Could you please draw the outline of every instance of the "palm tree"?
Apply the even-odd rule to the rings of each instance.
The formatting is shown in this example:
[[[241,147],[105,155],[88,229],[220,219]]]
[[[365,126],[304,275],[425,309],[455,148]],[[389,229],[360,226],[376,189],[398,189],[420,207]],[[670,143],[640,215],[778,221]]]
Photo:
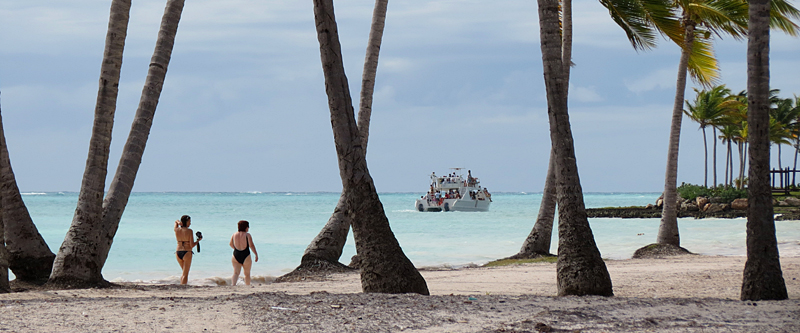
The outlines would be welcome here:
[[[11,291],[9,283],[9,277],[8,273],[9,267],[9,255],[6,249],[5,241],[0,238],[0,293],[8,293]],[[2,115],[0,110],[0,141],[0,147],[5,147],[5,142],[4,133],[2,125]],[[1,214],[0,217],[0,235],[4,235],[4,222]],[[2,200],[0,200],[0,210],[3,210]],[[0,172],[0,178],[4,177]],[[0,193],[0,199],[2,199],[2,193]]]
[[[551,144],[547,173],[542,197],[536,221],[531,231],[523,243],[519,252],[508,259],[525,259],[534,258],[540,256],[553,256],[550,252],[553,225],[557,203],[555,164],[553,147]],[[564,90],[564,94],[568,96],[568,90],[570,74],[570,70],[572,65],[571,57],[572,49],[572,10],[571,0],[561,0],[561,25],[562,29],[561,36],[562,42],[561,51],[562,63],[568,66],[563,66],[565,83]]]
[[[564,66],[563,57],[558,0],[538,0],[538,5],[542,59],[548,105],[548,111],[557,177],[557,196],[559,211],[559,239],[557,273],[558,295],[595,295],[612,296],[613,292],[610,276],[597,248],[588,221],[585,210],[567,109],[567,87]]]
[[[307,247],[301,260],[301,265],[295,270],[301,270],[310,266],[316,268],[332,267],[336,268],[343,267],[339,262],[351,223],[350,217],[346,214],[348,210],[343,193],[326,225]],[[363,141],[364,155],[367,147],[372,106],[372,101],[379,56],[388,4],[388,0],[376,0],[367,48],[362,76],[362,84],[357,125]]]
[[[107,172],[107,165],[114,118],[122,58],[131,4],[130,0],[112,0],[104,53],[101,69],[100,83],[95,110],[95,116],[88,156],[80,190],[77,207],[70,227],[63,243],[56,256],[51,275],[48,284],[64,287],[90,287],[108,284],[101,275],[102,264],[97,254],[93,252],[97,240],[101,239],[100,234],[103,210],[102,206]]]
[[[55,256],[50,249],[34,224],[20,193],[10,161],[2,123],[2,116],[0,115],[0,214],[0,224],[4,224],[4,232],[0,233],[5,239],[5,248],[7,252],[7,264],[14,273],[18,281],[40,284],[46,282],[50,274]]]
[[[741,300],[776,300],[787,299],[788,295],[781,270],[775,230],[769,168],[769,103],[768,99],[769,89],[769,27],[771,6],[769,0],[751,0],[749,10],[750,26],[747,52],[748,66],[748,123],[750,127],[750,164],[748,194],[749,200],[747,228],[747,260],[745,264],[741,294]]]
[[[168,0],[166,5],[156,43],[140,99],[127,141],[123,149],[119,164],[103,203],[103,219],[101,225],[103,229],[102,240],[97,250],[101,258],[100,263],[104,264],[110,250],[112,242],[131,193],[138,170],[141,162],[167,72],[185,0]]]
[[[686,102],[688,110],[684,110],[684,113],[691,119],[699,123],[700,128],[703,132],[705,157],[704,161],[705,165],[704,184],[708,188],[708,153],[707,144],[706,127],[711,126],[713,131],[712,139],[714,140],[713,155],[713,186],[717,185],[716,169],[716,125],[718,125],[725,114],[728,110],[727,104],[731,103],[728,97],[731,91],[723,85],[714,87],[710,91],[694,89],[696,93],[696,98],[694,103]]]
[[[770,108],[770,115],[771,119],[774,119],[780,129],[776,135],[771,134],[771,142],[778,144],[778,168],[782,170],[781,155],[781,146],[784,144],[791,145],[791,141],[788,140],[793,138],[792,134],[793,134],[798,125],[797,121],[800,116],[800,108],[793,108],[793,99],[783,99],[777,98],[770,103],[775,106]],[[782,136],[781,139],[775,136]]]
[[[168,0],[162,19],[161,26],[140,101],[127,142],[124,147],[119,165],[104,201],[101,202],[101,216],[88,219],[74,221],[59,253],[66,252],[65,259],[60,262],[57,257],[49,283],[70,287],[91,286],[102,286],[107,284],[101,273],[135,180],[150,130],[171,56],[178,25],[185,0]],[[106,147],[105,160],[109,156]],[[84,257],[76,258],[80,254]]]
[[[612,17],[625,31],[635,48],[639,45],[651,46],[641,41],[646,41],[658,31],[680,46],[682,50],[680,58],[675,100],[674,100],[665,180],[664,203],[661,222],[657,239],[657,244],[681,245],[677,225],[677,165],[683,102],[685,92],[687,71],[698,82],[703,85],[709,85],[718,79],[718,70],[711,43],[713,35],[727,34],[737,39],[743,38],[746,33],[747,23],[747,3],[740,0],[600,0],[611,12]],[[784,0],[770,0],[777,4],[771,14],[772,26],[794,35],[799,27],[787,18],[797,16],[798,11]],[[625,24],[625,22],[634,22],[637,24]]]
[[[733,170],[732,148],[735,133],[737,130],[734,124],[724,124],[719,128],[720,134],[718,137],[726,147],[726,159],[724,183],[725,186],[729,186],[733,183],[728,177],[732,178]]]
[[[792,131],[792,136],[795,141],[793,144],[795,151],[793,167],[793,171],[797,169],[797,164],[798,154],[800,154],[800,116],[798,116],[798,119],[795,119],[795,124],[797,124]],[[793,109],[800,115],[800,96],[795,96]],[[793,186],[797,184],[795,178],[797,172],[793,172],[792,181]]]
[[[314,14],[322,64],[340,173],[342,180],[346,214],[352,217],[352,225],[357,253],[360,259],[362,290],[366,292],[429,294],[426,282],[403,252],[392,232],[368,169],[364,152],[363,140],[354,115],[348,84],[344,69],[332,0],[314,0]]]

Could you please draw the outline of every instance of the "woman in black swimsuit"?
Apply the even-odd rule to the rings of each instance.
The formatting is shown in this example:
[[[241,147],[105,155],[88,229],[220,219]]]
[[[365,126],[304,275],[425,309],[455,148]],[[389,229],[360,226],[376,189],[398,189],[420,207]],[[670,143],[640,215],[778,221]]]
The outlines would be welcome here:
[[[188,283],[188,274],[191,266],[193,254],[192,249],[199,244],[202,237],[199,237],[195,243],[193,231],[189,227],[191,224],[191,218],[187,215],[183,215],[180,220],[176,220],[174,229],[176,237],[177,243],[176,258],[182,270],[182,273],[180,283],[184,285]]]
[[[239,273],[243,267],[245,276],[244,279],[245,285],[250,285],[250,271],[252,264],[250,252],[251,248],[256,263],[258,260],[258,255],[251,235],[248,233],[249,229],[249,222],[244,220],[238,221],[238,232],[234,233],[231,238],[230,245],[233,250],[232,264],[234,269],[231,285],[235,286],[238,281]]]

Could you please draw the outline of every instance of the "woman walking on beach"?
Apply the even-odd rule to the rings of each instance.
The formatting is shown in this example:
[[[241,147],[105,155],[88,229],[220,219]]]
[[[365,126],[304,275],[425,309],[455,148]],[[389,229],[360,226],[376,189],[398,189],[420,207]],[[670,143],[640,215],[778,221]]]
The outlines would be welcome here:
[[[180,283],[184,285],[188,283],[188,276],[192,261],[193,253],[192,249],[196,246],[198,246],[202,236],[198,236],[197,241],[195,241],[193,231],[189,227],[191,224],[191,218],[187,215],[183,215],[180,220],[176,220],[174,230],[177,242],[176,258],[182,270],[182,273]]]
[[[251,235],[248,233],[249,229],[249,222],[244,220],[238,221],[238,232],[234,233],[231,238],[230,245],[233,250],[232,264],[234,269],[231,285],[235,286],[238,281],[239,274],[242,268],[244,268],[244,279],[245,285],[250,285],[250,271],[252,264],[250,252],[251,248],[256,262],[258,261],[258,255]]]

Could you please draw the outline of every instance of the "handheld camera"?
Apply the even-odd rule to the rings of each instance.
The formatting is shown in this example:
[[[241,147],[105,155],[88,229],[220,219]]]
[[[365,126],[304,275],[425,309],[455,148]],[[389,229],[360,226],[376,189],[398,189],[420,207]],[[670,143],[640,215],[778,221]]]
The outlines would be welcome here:
[[[199,231],[197,231],[195,235],[197,236],[198,240],[202,239],[203,237],[202,238],[202,233]],[[200,251],[200,246],[198,242],[197,246],[198,254]]]

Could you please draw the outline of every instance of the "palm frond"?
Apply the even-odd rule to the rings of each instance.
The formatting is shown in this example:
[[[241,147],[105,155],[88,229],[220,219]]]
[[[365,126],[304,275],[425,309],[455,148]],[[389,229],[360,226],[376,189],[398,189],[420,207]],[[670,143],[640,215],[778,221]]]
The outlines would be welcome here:
[[[718,64],[713,51],[711,40],[705,37],[706,31],[698,27],[695,31],[695,37],[689,57],[688,64],[689,73],[693,80],[705,87],[709,87],[719,81],[720,77]]]
[[[694,1],[688,4],[687,10],[693,20],[721,38],[723,32],[731,35],[735,39],[740,40],[746,37],[749,17],[748,8],[748,4],[741,0],[709,0],[707,1]]]
[[[771,0],[771,11],[770,26],[771,28],[780,30],[792,36],[798,36],[800,33],[800,26],[792,21],[792,17],[795,20],[800,20],[800,11],[785,0]]]
[[[600,0],[600,3],[609,10],[609,14],[614,22],[623,29],[632,45],[635,50],[648,50],[656,46],[657,36],[656,31],[648,21],[644,8],[639,0]]]

